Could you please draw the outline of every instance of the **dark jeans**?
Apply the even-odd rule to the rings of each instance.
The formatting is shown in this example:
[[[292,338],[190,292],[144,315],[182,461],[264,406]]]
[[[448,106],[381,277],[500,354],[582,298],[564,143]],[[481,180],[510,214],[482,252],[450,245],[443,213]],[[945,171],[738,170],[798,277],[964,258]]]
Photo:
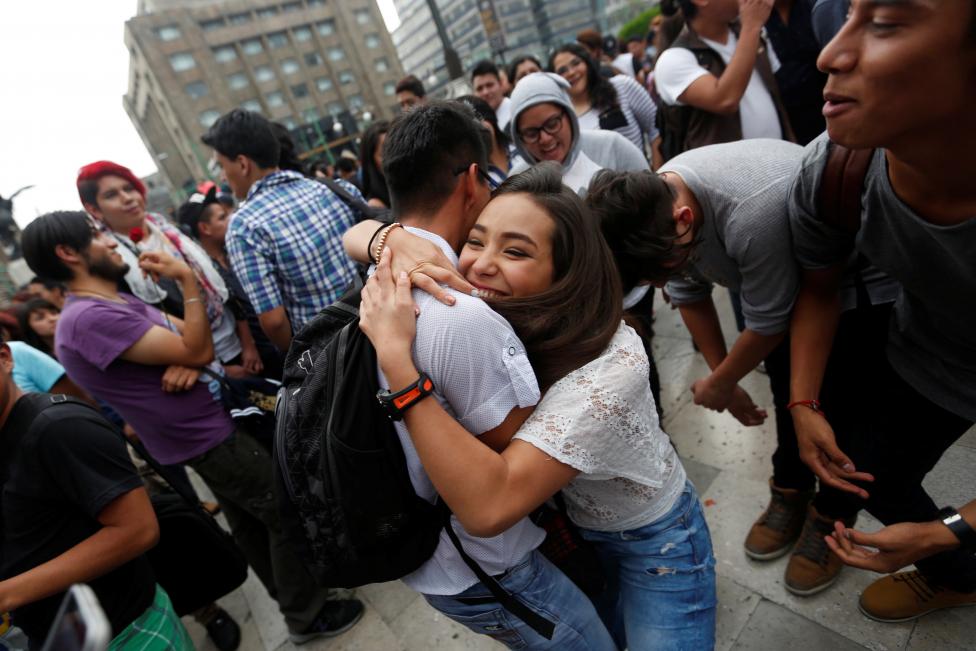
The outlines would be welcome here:
[[[923,479],[950,447],[973,423],[934,404],[905,382],[889,364],[885,351],[891,304],[849,311],[842,316],[821,394],[826,415],[836,434],[838,446],[851,458],[858,470],[873,474],[876,481],[863,484],[870,495],[867,501],[824,485],[813,502],[817,510],[825,516],[838,519],[853,517],[862,507],[885,524],[930,521],[936,519],[938,508],[922,486]],[[954,589],[966,592],[976,590],[976,559],[971,552],[949,551],[918,561],[916,565],[924,574]]]
[[[187,462],[204,480],[213,492],[229,522],[233,536],[253,569],[272,597],[276,600],[290,630],[295,633],[306,632],[327,601],[328,591],[317,585],[287,541],[282,536],[273,485],[272,460],[267,451],[247,434],[235,433],[214,448]]]
[[[659,419],[663,425],[663,408],[661,400],[661,383],[654,359],[652,343],[653,337],[653,302],[655,291],[652,286],[643,299],[625,312],[625,318],[628,324],[633,327],[641,339],[649,361],[649,383]]]
[[[777,447],[773,455],[773,482],[777,487],[801,490],[809,490],[814,488],[816,481],[815,475],[800,459],[795,429],[792,418],[787,407],[790,395],[790,340],[787,336],[765,359],[765,366],[768,374],[774,402],[774,413],[777,437]]]

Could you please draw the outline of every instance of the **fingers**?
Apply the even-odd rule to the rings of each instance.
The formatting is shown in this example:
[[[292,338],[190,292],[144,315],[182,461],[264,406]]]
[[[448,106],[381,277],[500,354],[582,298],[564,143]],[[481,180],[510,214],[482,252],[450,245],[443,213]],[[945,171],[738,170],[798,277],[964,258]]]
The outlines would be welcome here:
[[[446,305],[454,305],[456,301],[455,297],[445,288],[440,285],[437,281],[424,273],[414,271],[409,278],[412,282],[414,286],[433,296],[438,301]]]
[[[415,316],[419,316],[419,309],[414,303],[412,296],[410,280],[406,272],[401,271],[396,280],[396,303],[399,305],[407,305],[411,306],[414,312]]]
[[[869,495],[867,491],[845,480],[835,472],[827,457],[821,453],[816,455],[808,464],[815,474],[824,482],[830,486],[839,490],[857,495],[863,499],[867,499]]]
[[[462,293],[470,295],[475,288],[455,269],[447,269],[431,264],[425,263],[420,265],[418,271],[428,275],[437,282],[444,284]]]

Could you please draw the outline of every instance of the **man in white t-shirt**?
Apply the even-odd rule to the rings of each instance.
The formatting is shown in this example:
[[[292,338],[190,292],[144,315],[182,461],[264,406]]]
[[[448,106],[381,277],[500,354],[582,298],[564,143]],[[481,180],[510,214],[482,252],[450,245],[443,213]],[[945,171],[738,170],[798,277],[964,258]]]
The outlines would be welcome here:
[[[717,0],[705,3],[698,0],[678,0],[687,21],[686,27],[672,46],[660,55],[655,68],[655,83],[658,94],[666,107],[689,107],[687,122],[674,118],[672,125],[685,124],[672,146],[670,156],[700,146],[751,138],[792,139],[787,119],[780,103],[773,73],[780,66],[774,52],[762,39],[762,29],[771,12],[774,0]],[[741,19],[738,36],[730,26],[737,16]],[[672,108],[665,116],[666,122],[679,113]]]
[[[503,131],[507,131],[511,115],[511,100],[505,94],[498,67],[492,62],[486,59],[477,63],[472,70],[471,80],[475,95],[488,103],[495,112],[499,128]]]

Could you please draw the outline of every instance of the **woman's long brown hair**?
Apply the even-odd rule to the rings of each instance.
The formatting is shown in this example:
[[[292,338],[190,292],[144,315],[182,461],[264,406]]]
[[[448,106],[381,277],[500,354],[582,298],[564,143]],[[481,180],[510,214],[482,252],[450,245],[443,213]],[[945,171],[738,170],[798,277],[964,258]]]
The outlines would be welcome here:
[[[561,169],[557,163],[544,162],[506,180],[495,192],[495,196],[518,193],[524,193],[550,216],[554,223],[552,251],[554,273],[552,286],[541,294],[527,297],[490,300],[491,307],[508,320],[525,345],[541,390],[545,391],[561,378],[598,357],[606,348],[619,326],[622,316],[622,294],[620,282],[611,251],[605,242],[598,225],[581,199],[562,182]]]

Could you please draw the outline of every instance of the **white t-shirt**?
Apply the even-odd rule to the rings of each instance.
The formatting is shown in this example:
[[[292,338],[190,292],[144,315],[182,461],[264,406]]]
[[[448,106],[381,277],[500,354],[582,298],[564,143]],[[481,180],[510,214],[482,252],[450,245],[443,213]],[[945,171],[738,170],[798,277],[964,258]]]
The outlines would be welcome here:
[[[782,131],[775,105],[759,74],[754,68],[745,92],[740,102],[739,109],[743,139],[756,138],[782,139]],[[671,105],[684,105],[678,99],[691,84],[699,78],[710,73],[699,64],[694,53],[686,48],[672,47],[662,53],[656,64],[654,79],[658,94],[665,103]],[[730,29],[725,44],[702,38],[704,42],[721,56],[727,66],[730,62],[737,46],[737,38]],[[766,48],[774,72],[780,67],[779,60],[767,42]]]
[[[508,124],[511,118],[511,99],[505,96],[496,110],[496,117],[499,127],[502,131],[506,131],[508,127]]]
[[[633,55],[628,52],[619,55],[613,60],[612,65],[616,70],[633,78],[635,78],[633,63]]]

